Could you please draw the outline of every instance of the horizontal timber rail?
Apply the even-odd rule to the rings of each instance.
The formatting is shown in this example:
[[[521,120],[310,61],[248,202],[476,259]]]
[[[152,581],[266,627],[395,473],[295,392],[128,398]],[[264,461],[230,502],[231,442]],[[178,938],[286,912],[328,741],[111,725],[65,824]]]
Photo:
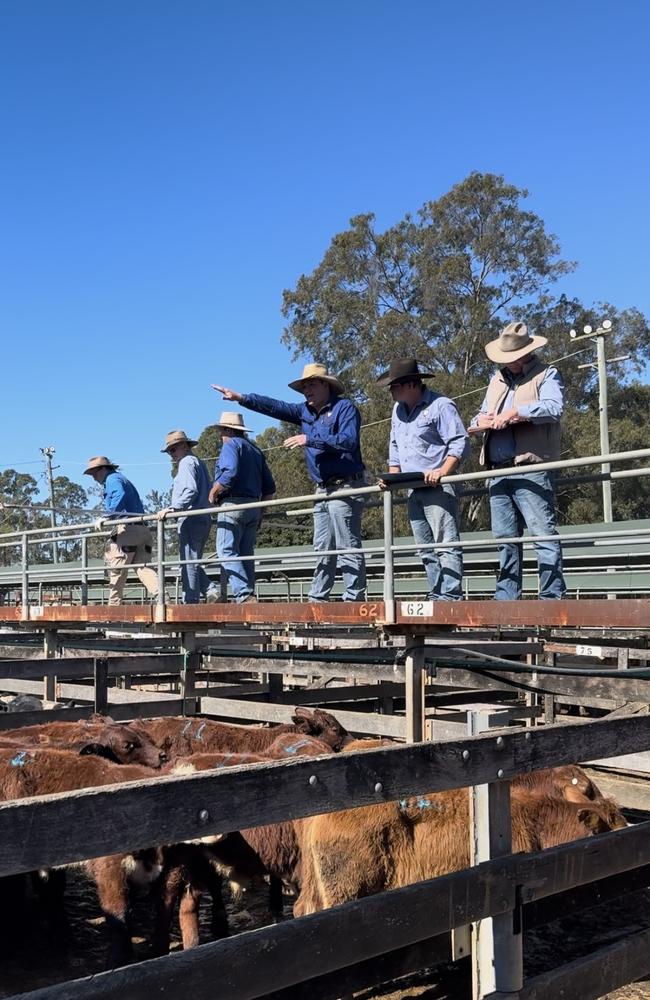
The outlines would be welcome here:
[[[563,725],[501,733],[439,743],[423,743],[199,773],[184,777],[162,777],[115,786],[0,804],[0,876],[110,854],[297,818],[458,787],[504,781],[520,773],[579,760],[583,762],[650,748],[650,716],[636,716],[576,725]]]
[[[25,1000],[101,1000],[118,997],[122,1000],[145,1000],[154,992],[177,997],[191,994],[197,1000],[214,997],[217,981],[219,1000],[249,1000],[398,947],[435,936],[455,927],[516,908],[520,889],[522,901],[530,901],[650,862],[650,824],[645,823],[615,834],[604,835],[586,844],[582,841],[545,851],[540,855],[513,855],[483,863],[471,869],[349,903],[324,912],[204,946],[199,949],[141,963],[131,967],[23,995]]]
[[[576,627],[650,630],[650,598],[609,601],[604,599],[541,601],[399,601],[394,622],[387,622],[385,602],[330,602],[322,604],[266,602],[240,604],[144,606],[131,605],[118,607],[98,606],[0,606],[0,622],[65,627],[80,623],[102,624],[121,623],[176,626],[177,632],[190,627],[235,624],[294,624],[367,625],[407,627],[409,631],[432,630],[441,625],[465,628]]]

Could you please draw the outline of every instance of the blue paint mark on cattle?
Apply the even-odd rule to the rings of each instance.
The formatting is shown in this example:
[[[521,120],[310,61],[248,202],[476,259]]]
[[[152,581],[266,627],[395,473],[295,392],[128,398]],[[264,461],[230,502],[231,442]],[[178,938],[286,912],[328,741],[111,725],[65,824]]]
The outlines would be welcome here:
[[[202,733],[206,725],[206,720],[203,720],[200,724],[197,730],[196,737],[197,741],[202,739]]]
[[[190,719],[186,724],[182,730],[181,733],[182,736],[185,736],[191,727],[193,719]]]
[[[15,767],[21,767],[25,765],[27,758],[27,751],[20,751],[15,757],[11,759],[10,764]]]
[[[400,800],[399,801],[399,805],[400,809],[406,809],[408,804],[408,800],[404,799]]]
[[[287,746],[283,747],[284,753],[295,754],[300,749],[305,746],[310,745],[310,739],[304,739],[294,744]]]
[[[425,798],[419,798],[417,801],[418,808],[423,809],[433,808],[433,803],[429,800]]]

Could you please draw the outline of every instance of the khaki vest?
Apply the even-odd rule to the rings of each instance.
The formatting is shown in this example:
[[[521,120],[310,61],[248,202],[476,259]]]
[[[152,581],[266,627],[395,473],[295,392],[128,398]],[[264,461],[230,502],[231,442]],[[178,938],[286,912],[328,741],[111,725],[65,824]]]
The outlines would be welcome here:
[[[559,422],[537,424],[530,422],[510,425],[514,435],[516,450],[514,465],[560,460],[561,427]],[[513,406],[517,407],[539,401],[539,390],[549,367],[534,358],[519,377],[520,381],[515,384]],[[491,378],[486,395],[486,412],[499,413],[510,388],[500,370]],[[487,465],[489,430],[484,436],[480,457],[480,465]]]

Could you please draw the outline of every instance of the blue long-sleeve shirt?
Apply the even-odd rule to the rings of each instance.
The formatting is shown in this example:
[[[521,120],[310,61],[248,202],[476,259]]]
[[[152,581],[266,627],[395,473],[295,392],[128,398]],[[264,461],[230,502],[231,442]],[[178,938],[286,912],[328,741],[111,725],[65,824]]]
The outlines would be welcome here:
[[[171,505],[174,510],[197,510],[204,509],[210,506],[208,497],[211,485],[209,474],[205,464],[193,454],[187,454],[180,460],[172,489]],[[193,517],[191,522],[198,524],[210,521],[210,514]],[[177,518],[178,528],[186,520],[186,518]]]
[[[106,515],[116,517],[140,514],[144,513],[143,505],[137,490],[129,480],[121,473],[117,471],[111,471],[104,481],[104,507]]]
[[[520,416],[532,423],[540,424],[558,422],[562,415],[564,403],[564,383],[561,375],[556,368],[549,366],[539,389],[539,399],[532,403],[517,406]],[[488,461],[492,465],[509,461],[515,457],[517,453],[513,425],[499,430],[491,430],[488,436]],[[501,374],[510,387],[502,404],[500,413],[513,407],[515,390],[519,377],[503,367]],[[478,413],[487,413],[487,393]],[[478,415],[471,420],[471,426],[476,426],[478,422]]]
[[[290,403],[255,394],[246,394],[241,401],[242,406],[280,420],[297,425],[306,436],[305,454],[307,470],[313,481],[318,484],[325,484],[334,479],[344,479],[360,476],[364,471],[360,445],[360,434],[361,418],[357,407],[349,400],[332,394],[329,400],[317,413],[305,403]]]
[[[403,402],[395,404],[392,415],[389,454],[389,465],[399,467],[402,472],[423,472],[440,467],[447,458],[452,456],[462,460],[469,453],[469,438],[455,404],[450,399],[427,388],[423,393],[421,401],[409,411]]]
[[[274,494],[276,489],[274,480],[264,456],[260,449],[245,437],[234,437],[226,439],[215,466],[215,482],[222,486],[230,496],[258,499]]]

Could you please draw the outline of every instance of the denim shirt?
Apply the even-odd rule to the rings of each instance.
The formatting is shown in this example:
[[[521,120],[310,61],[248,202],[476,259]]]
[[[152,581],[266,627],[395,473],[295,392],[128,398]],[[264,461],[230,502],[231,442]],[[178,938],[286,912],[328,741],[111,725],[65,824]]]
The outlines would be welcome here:
[[[187,454],[180,460],[172,489],[171,505],[174,510],[195,510],[204,509],[210,506],[208,497],[211,485],[207,469],[202,461],[192,454]],[[207,514],[191,518],[190,522],[194,525],[209,523],[211,515]],[[178,517],[177,522],[180,531],[180,525],[189,519]]]
[[[144,513],[143,505],[137,490],[129,480],[121,473],[117,471],[111,471],[104,481],[104,501],[105,513],[111,517],[135,515]]]
[[[349,400],[332,394],[328,402],[316,413],[305,403],[290,403],[255,394],[246,394],[241,401],[242,406],[274,418],[298,425],[306,436],[305,456],[308,474],[315,483],[322,484],[334,478],[345,479],[362,475],[364,468],[360,446],[360,434],[361,418],[357,407]]]
[[[539,389],[539,400],[528,405],[520,405],[518,409],[521,416],[533,423],[546,423],[559,421],[562,415],[564,402],[564,383],[562,377],[556,368],[549,366]],[[510,461],[517,454],[513,427],[507,427],[502,429],[490,431],[487,446],[488,450],[487,459],[491,465]],[[519,376],[513,375],[505,366],[501,373],[510,386],[502,405],[501,412],[512,408],[514,401],[514,394]],[[487,413],[487,394],[479,412]],[[478,414],[471,422],[471,426],[476,426],[478,422]],[[527,374],[525,365],[523,375]]]
[[[462,460],[469,453],[469,438],[455,404],[450,399],[427,388],[423,393],[421,401],[409,411],[404,403],[396,403],[392,413],[389,458],[389,466],[398,466],[402,472],[423,472],[440,467],[447,458],[452,456]]]
[[[215,482],[222,486],[232,496],[256,499],[274,494],[276,489],[274,480],[263,453],[255,444],[243,437],[226,438],[215,466]]]

